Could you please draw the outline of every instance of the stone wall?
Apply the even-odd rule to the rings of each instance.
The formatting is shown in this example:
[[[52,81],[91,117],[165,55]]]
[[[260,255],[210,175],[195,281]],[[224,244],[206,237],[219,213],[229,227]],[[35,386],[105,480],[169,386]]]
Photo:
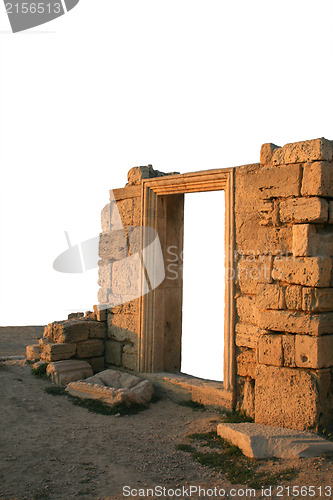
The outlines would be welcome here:
[[[333,237],[332,215],[333,181],[333,142],[323,139],[285,145],[282,149],[272,144],[264,144],[261,149],[261,163],[235,168],[235,223],[237,256],[236,271],[236,311],[235,340],[237,348],[237,379],[238,407],[254,417],[256,422],[300,429],[330,425],[333,406],[333,287],[332,278]]]
[[[322,138],[285,145],[281,148],[271,144],[263,144],[259,163],[233,168],[234,204],[234,230],[231,245],[235,250],[233,270],[235,317],[230,316],[235,345],[228,352],[231,357],[235,349],[236,365],[235,382],[230,401],[235,401],[237,408],[254,417],[256,422],[298,429],[316,429],[320,426],[332,426],[333,391],[333,142]],[[65,322],[57,322],[47,326],[40,346],[31,346],[30,359],[39,352],[46,361],[76,357],[89,359],[95,370],[108,365],[114,365],[135,371],[139,369],[140,303],[142,283],[140,243],[142,218],[143,179],[165,175],[149,166],[130,169],[127,187],[110,191],[110,202],[102,209],[99,255],[99,306],[85,318],[71,318]],[[176,372],[179,365],[180,345],[167,348],[170,359],[162,365]],[[167,343],[171,322],[160,322],[157,350]],[[166,211],[161,241],[170,242],[175,228]],[[177,295],[172,291],[176,304],[170,314],[181,311],[181,293]],[[173,200],[168,192],[157,204],[153,210]],[[172,203],[174,210],[182,206]]]

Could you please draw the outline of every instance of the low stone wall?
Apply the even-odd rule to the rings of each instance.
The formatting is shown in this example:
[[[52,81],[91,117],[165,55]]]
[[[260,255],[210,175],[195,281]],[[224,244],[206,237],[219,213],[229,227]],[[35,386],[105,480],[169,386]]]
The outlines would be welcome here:
[[[94,372],[102,371],[105,366],[105,341],[107,333],[106,311],[99,311],[97,306],[94,306],[96,312],[88,312],[85,317],[82,313],[70,314],[68,320],[54,322],[47,325],[44,331],[43,337],[38,344],[27,346],[26,351],[27,360],[34,361],[41,360],[49,363],[57,361],[72,359],[78,359],[86,361],[91,365]]]

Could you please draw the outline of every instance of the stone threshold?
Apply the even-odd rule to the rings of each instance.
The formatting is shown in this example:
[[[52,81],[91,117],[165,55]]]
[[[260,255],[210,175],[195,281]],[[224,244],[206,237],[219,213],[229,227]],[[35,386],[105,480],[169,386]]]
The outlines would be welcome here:
[[[197,378],[192,376],[180,373],[173,373],[159,372],[157,373],[137,373],[137,375],[149,380],[168,397],[178,402],[192,401],[209,406],[216,406],[225,408],[229,410],[234,410],[235,396],[233,391],[224,389],[223,382],[219,382]]]
[[[325,439],[312,432],[307,432],[253,423],[222,423],[217,426],[217,432],[220,437],[239,447],[243,454],[251,458],[263,459],[276,457],[277,458],[290,459],[312,457],[323,455],[325,453],[333,453],[333,442]]]

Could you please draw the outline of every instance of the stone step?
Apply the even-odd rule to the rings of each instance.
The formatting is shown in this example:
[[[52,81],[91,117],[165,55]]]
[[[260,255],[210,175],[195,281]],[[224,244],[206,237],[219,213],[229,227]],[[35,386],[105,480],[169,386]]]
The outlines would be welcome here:
[[[220,437],[239,447],[246,456],[259,459],[276,457],[286,459],[312,457],[323,455],[325,453],[333,453],[333,442],[328,441],[314,433],[270,426],[253,423],[222,423],[217,426],[217,432]]]

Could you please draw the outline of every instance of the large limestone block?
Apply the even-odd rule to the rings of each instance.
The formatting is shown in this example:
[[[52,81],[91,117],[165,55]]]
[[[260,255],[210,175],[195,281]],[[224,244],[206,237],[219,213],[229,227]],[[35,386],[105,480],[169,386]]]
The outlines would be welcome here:
[[[217,432],[220,437],[230,442],[241,449],[244,455],[252,458],[263,459],[276,457],[286,459],[291,459],[320,456],[325,453],[333,453],[333,443],[313,433],[307,432],[303,432],[276,427],[247,422],[234,424],[230,423],[222,423],[218,425]]]
[[[302,256],[333,256],[333,228],[330,226],[323,228],[309,224],[300,224],[293,226],[293,254],[295,257]]]
[[[238,250],[241,254],[254,256],[254,254],[271,255],[275,255],[292,251],[292,227],[287,226],[285,227],[265,227],[261,226],[258,214],[254,212],[250,213],[236,213],[236,239]]]
[[[99,255],[102,259],[117,260],[115,261],[121,260],[127,257],[128,253],[128,246],[126,233],[123,229],[119,229],[108,233],[101,233],[99,243]]]
[[[294,198],[285,200],[280,203],[280,218],[281,222],[306,223],[306,222],[319,223],[325,223],[328,219],[328,203],[325,199],[316,197],[310,198],[304,198]]]
[[[256,299],[256,303],[258,310],[273,309],[285,309],[285,303],[284,290],[282,286],[278,284],[263,284],[257,290],[258,294]]]
[[[256,300],[249,296],[243,296],[236,299],[236,307],[238,315],[240,322],[253,324],[254,325],[258,324],[258,310],[256,304]]]
[[[265,199],[281,197],[298,196],[300,195],[300,187],[302,171],[300,165],[289,165],[281,164],[281,166],[267,166],[262,168],[259,172],[258,178],[259,186],[259,195],[261,199]]]
[[[328,412],[325,406],[323,395],[327,393],[327,389],[330,383],[330,374],[327,370],[316,373],[298,369],[262,365],[258,365],[257,369],[255,389],[255,422],[260,424],[273,425],[294,429],[305,430],[314,428],[327,417]]]
[[[106,324],[107,318],[107,309],[103,308],[99,305],[94,305],[93,308],[96,318],[97,321],[100,322],[105,322]]]
[[[111,404],[126,403],[129,407],[132,403],[143,404],[149,402],[154,392],[153,385],[148,380],[144,380],[140,378],[130,374],[113,370],[106,370],[88,378],[84,381],[70,383],[66,389],[71,395],[83,398],[96,399]]]
[[[274,165],[293,164],[325,160],[328,161],[332,161],[333,157],[333,142],[324,138],[316,139],[291,143],[285,145],[281,148],[272,149],[271,163]]]
[[[76,344],[70,343],[46,343],[41,346],[41,359],[46,361],[51,362],[70,359],[75,356],[76,352]]]
[[[56,343],[75,342],[84,340],[88,339],[89,335],[89,326],[88,321],[81,319],[75,319],[59,322],[53,323],[52,333],[50,338]]]
[[[333,163],[316,162],[314,163],[308,163],[304,165],[303,178],[301,192],[302,196],[320,196],[333,197]]]
[[[107,327],[106,322],[102,322],[94,321],[89,324],[89,338],[96,339],[102,339],[106,338],[107,334]]]
[[[138,254],[137,254],[129,259],[114,262],[112,271],[112,294],[123,297],[123,302],[127,302],[127,301],[140,296],[141,288],[141,272],[142,268],[141,261]]]
[[[304,287],[302,290],[302,309],[305,311],[318,312],[333,311],[333,288],[316,288]]]
[[[52,382],[58,385],[64,385],[64,386],[73,381],[80,380],[92,376],[93,373],[91,365],[85,361],[81,360],[68,360],[66,361],[60,361],[49,364],[46,371],[47,375],[50,377]]]
[[[256,294],[259,284],[264,283],[268,283],[272,281],[271,275],[273,264],[273,256],[266,256],[262,255],[259,258],[243,257],[238,261],[237,270],[237,279],[236,281],[242,293],[247,294]]]
[[[261,146],[260,155],[260,162],[262,165],[266,165],[270,163],[272,158],[273,151],[276,149],[280,149],[281,147],[276,145],[272,143],[266,143]]]
[[[240,347],[247,347],[252,349],[256,349],[258,344],[258,340],[261,334],[267,333],[266,330],[263,330],[257,326],[245,323],[237,323],[235,329],[236,334],[235,341],[236,345]]]
[[[264,329],[282,332],[296,333],[315,336],[323,335],[333,333],[333,313],[309,314],[303,312],[280,310],[267,310],[261,312],[259,316],[259,326]]]
[[[100,356],[98,357],[94,357],[85,359],[84,361],[85,361],[91,365],[94,374],[95,373],[105,370],[105,358],[104,356]]]
[[[270,334],[272,335],[264,335],[259,338],[259,347],[258,351],[259,359],[259,363],[262,364],[277,366],[283,366],[283,360],[284,362],[283,354],[282,339],[282,335]]]
[[[92,340],[88,340],[78,343],[77,346],[77,357],[80,358],[98,357],[103,355],[104,353],[104,344],[103,340],[97,339],[90,339]]]
[[[113,203],[109,203],[102,209],[101,214],[101,222],[102,232],[109,232],[112,230],[111,217]]]
[[[295,356],[296,366],[300,368],[312,368],[317,369],[329,367],[333,367],[333,335],[327,335],[319,337],[313,337],[305,335],[295,335]]]
[[[41,346],[38,344],[34,344],[32,345],[28,345],[26,348],[26,359],[29,361],[34,361],[39,359],[41,354]]]
[[[299,257],[295,258],[291,257],[284,257],[282,258],[276,258],[274,262],[272,274],[274,279],[288,283],[314,287],[328,287],[330,284],[332,265],[332,259],[327,257]]]

